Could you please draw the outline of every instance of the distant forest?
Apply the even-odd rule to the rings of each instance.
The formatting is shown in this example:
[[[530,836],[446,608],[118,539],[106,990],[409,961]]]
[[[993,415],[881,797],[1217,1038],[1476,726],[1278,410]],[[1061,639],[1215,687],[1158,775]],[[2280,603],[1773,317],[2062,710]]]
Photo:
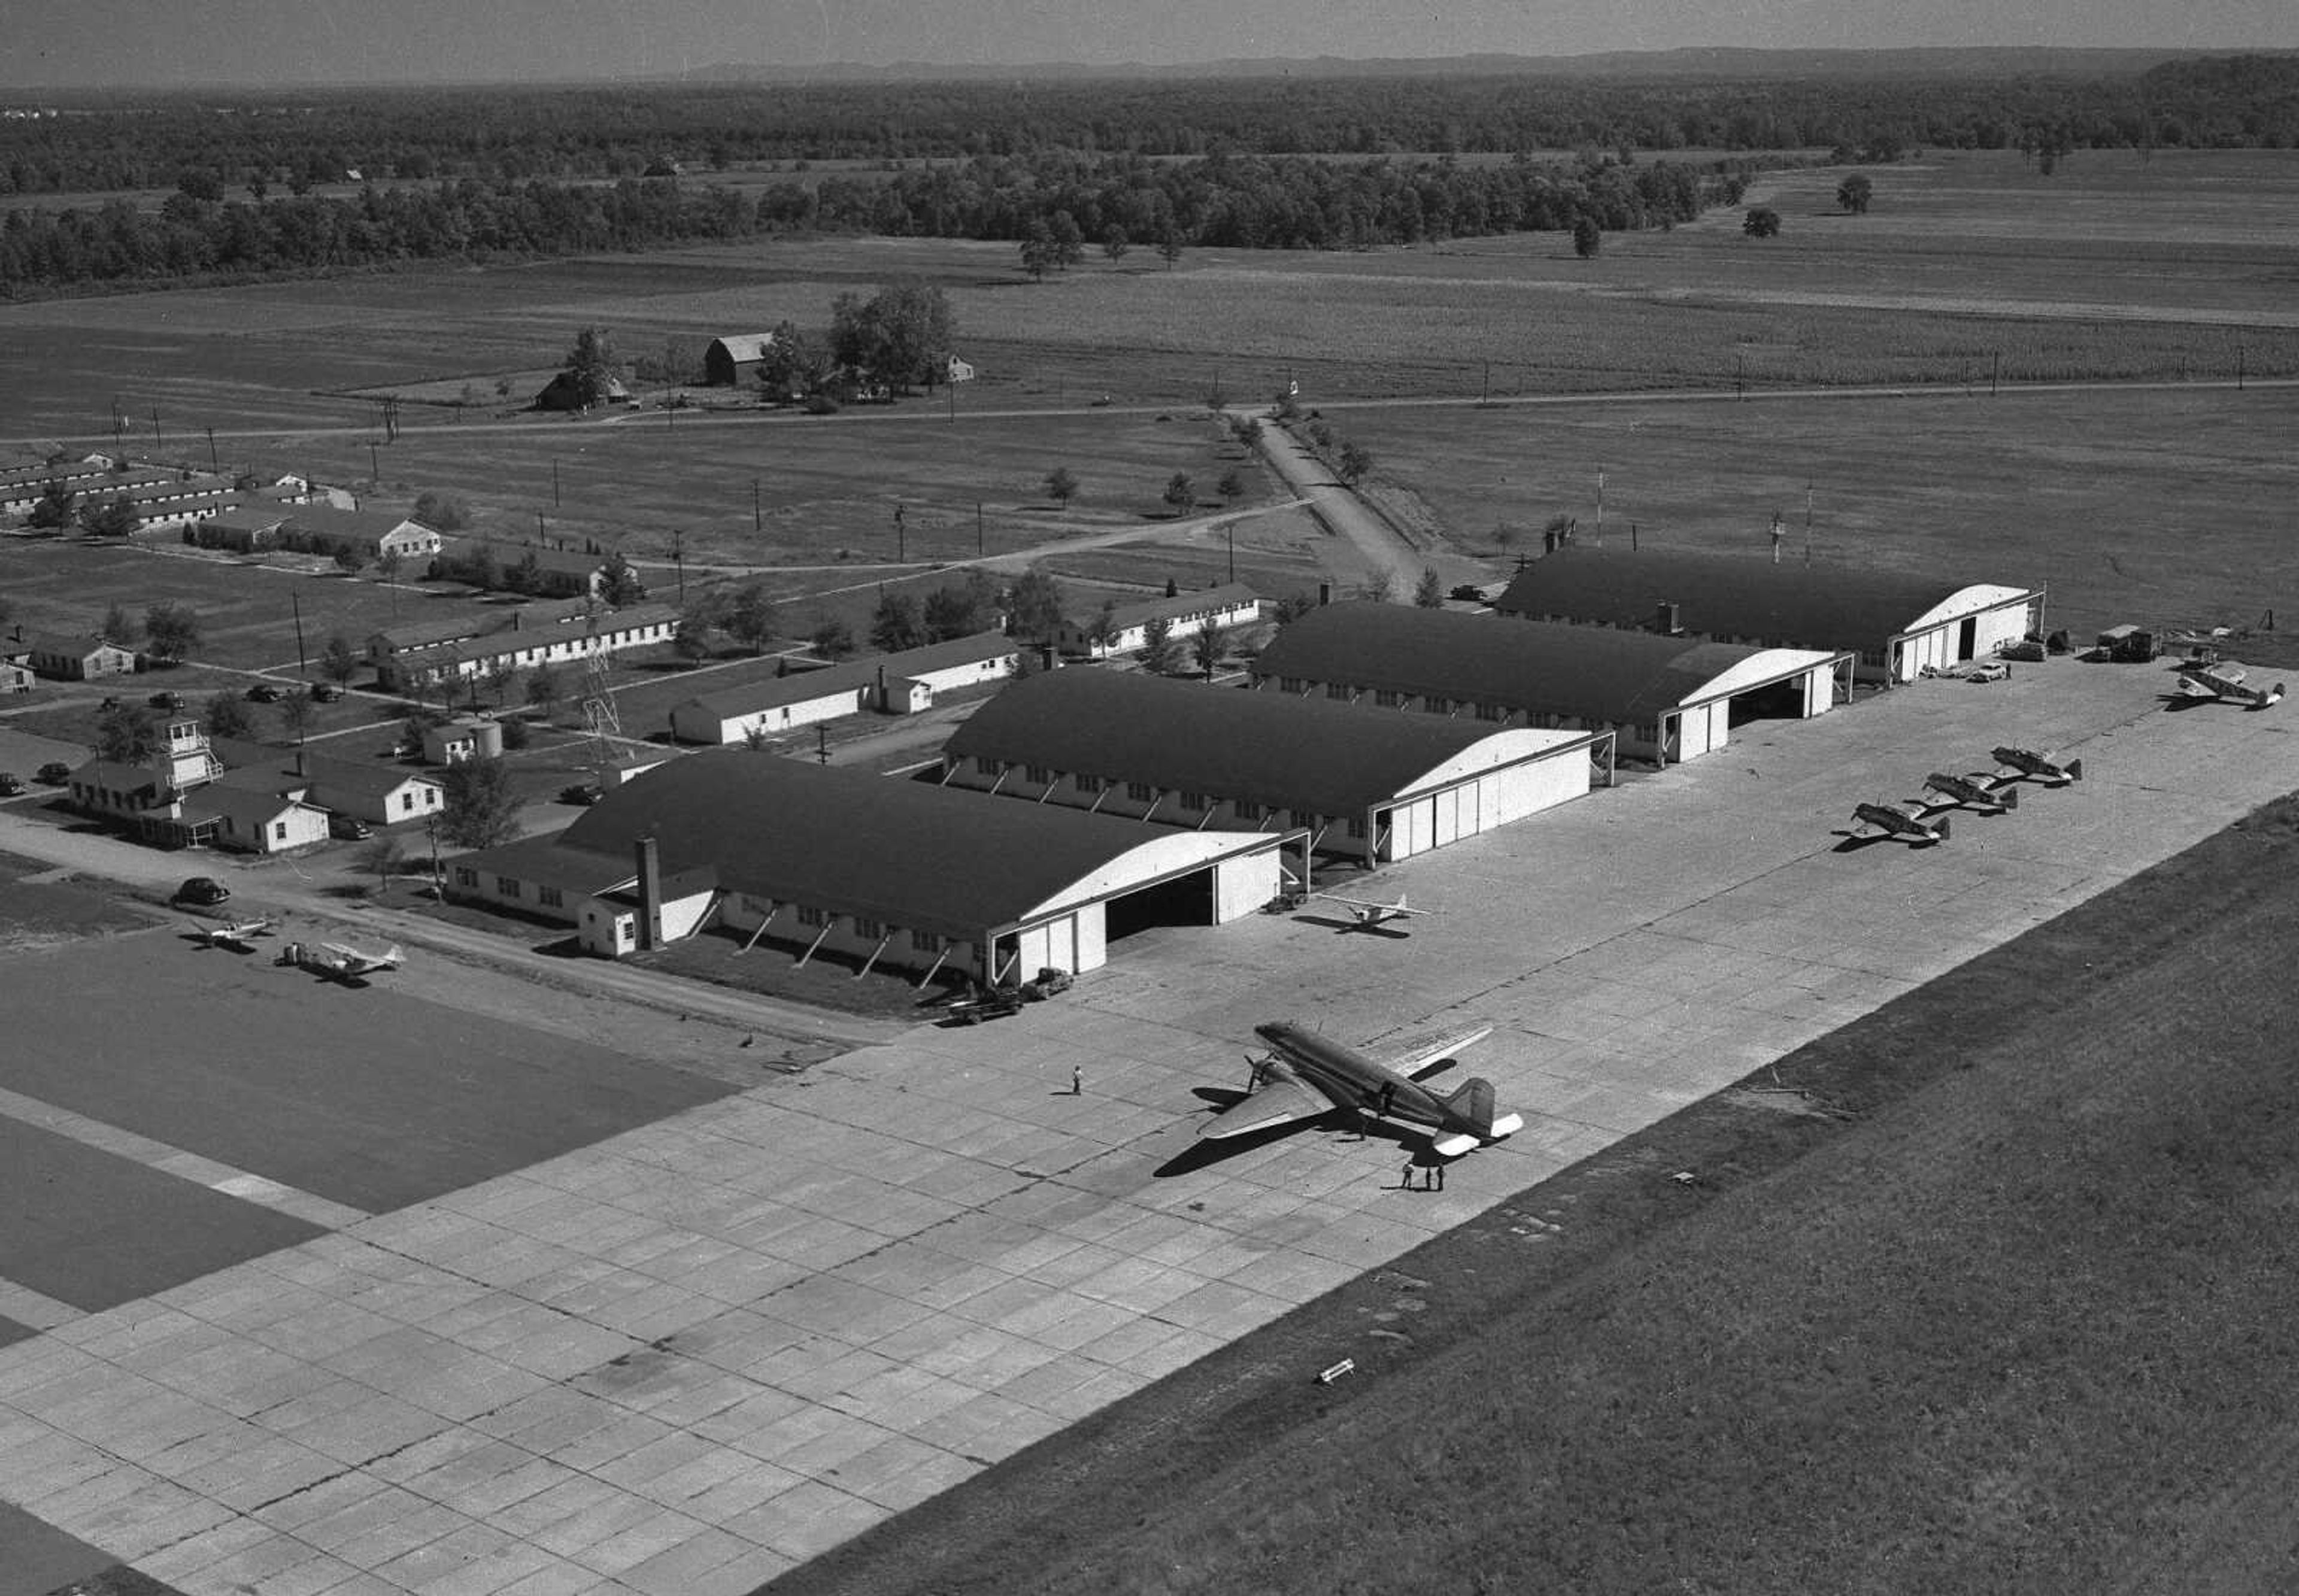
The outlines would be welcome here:
[[[368,180],[616,179],[675,162],[694,171],[772,162],[959,160],[1063,153],[1171,156],[1557,152],[2007,147],[2053,139],[2068,148],[2299,146],[2299,56],[2251,56],[2175,61],[2134,74],[1884,79],[1844,77],[1578,81],[1531,76],[1226,79],[1199,81],[1054,80],[339,91],[322,100],[175,98],[0,121],[0,195],[174,188],[187,174],[230,190],[255,183],[292,193],[358,171]]]
[[[1832,161],[1890,162],[1925,147],[2019,148],[2048,162],[2078,148],[2299,145],[2299,55],[2177,61],[2129,75],[1577,82],[1530,77],[1226,79],[1199,82],[1058,81],[346,92],[316,103],[172,100],[0,121],[0,195],[174,190],[156,211],[120,199],[77,207],[12,206],[0,222],[0,297],[153,283],[358,270],[404,261],[544,256],[818,230],[1013,240],[1034,237],[1147,246],[1361,247],[1513,231],[1668,226],[1740,197],[1749,172],[1824,151]],[[738,190],[710,181],[711,172],[768,164],[791,175]],[[311,192],[348,180],[365,187],[347,198]],[[801,170],[830,160],[849,165],[837,174]]]
[[[1035,235],[1120,250],[1136,245],[1174,255],[1191,245],[1328,249],[1572,227],[1584,218],[1610,231],[1672,225],[1697,216],[1705,204],[1737,202],[1747,179],[1738,162],[1720,162],[1705,176],[1679,162],[1509,162],[1480,164],[1217,156],[1184,162],[1047,154],[1033,161],[988,158],[876,176],[773,184],[759,194],[672,179],[624,179],[610,183],[454,181],[364,189],[355,196],[227,200],[178,190],[154,212],[116,199],[92,210],[12,208],[0,223],[0,296],[99,286],[336,271],[405,261],[523,258],[735,240],[765,234],[827,232],[1018,240]]]

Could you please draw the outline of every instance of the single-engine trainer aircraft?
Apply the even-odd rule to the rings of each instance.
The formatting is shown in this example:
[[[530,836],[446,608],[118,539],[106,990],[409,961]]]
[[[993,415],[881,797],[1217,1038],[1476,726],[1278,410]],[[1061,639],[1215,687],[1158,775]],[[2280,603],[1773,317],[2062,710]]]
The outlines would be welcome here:
[[[1352,924],[1348,929],[1376,929],[1390,919],[1414,917],[1435,913],[1431,909],[1409,907],[1405,893],[1393,903],[1349,897],[1336,894],[1320,892],[1312,896],[1343,905],[1350,914]]]
[[[2278,682],[2266,690],[2246,686],[2245,671],[2236,665],[2199,665],[2182,666],[2177,678],[2176,692],[2183,699],[2233,702],[2254,711],[2270,707],[2286,696],[2286,684]]]
[[[2019,795],[2015,786],[2004,786],[2000,791],[1988,774],[1967,777],[1937,772],[1928,775],[1923,782],[1927,810],[1959,807],[1990,815],[2001,814],[2016,808]]]
[[[1991,751],[2000,768],[1994,779],[2000,785],[2022,779],[2032,779],[2048,786],[2057,787],[2082,779],[2082,761],[2079,759],[2062,764],[2029,750],[2010,746],[1997,746]]]
[[[1944,816],[1936,820],[1927,819],[1922,804],[1902,805],[1862,802],[1855,805],[1854,824],[1847,835],[1855,843],[1889,837],[1897,838],[1915,846],[1929,846],[1948,839],[1950,820]]]
[[[190,935],[209,947],[226,946],[251,952],[253,938],[270,934],[273,923],[270,919],[261,918],[250,920],[217,925],[193,923]]]
[[[306,969],[318,976],[352,985],[364,985],[364,977],[370,974],[399,968],[404,958],[397,944],[380,953],[371,953],[342,943],[311,944],[292,942],[283,947],[278,962]]]
[[[1521,1114],[1496,1115],[1492,1085],[1483,1078],[1470,1078],[1450,1094],[1439,1094],[1415,1080],[1491,1033],[1490,1026],[1423,1047],[1388,1064],[1290,1023],[1274,1022],[1257,1026],[1255,1032],[1273,1050],[1267,1057],[1253,1060],[1249,1094],[1201,1126],[1199,1135],[1208,1138],[1233,1137],[1345,1110],[1427,1126],[1432,1130],[1432,1151],[1440,1157],[1455,1158],[1523,1128]]]

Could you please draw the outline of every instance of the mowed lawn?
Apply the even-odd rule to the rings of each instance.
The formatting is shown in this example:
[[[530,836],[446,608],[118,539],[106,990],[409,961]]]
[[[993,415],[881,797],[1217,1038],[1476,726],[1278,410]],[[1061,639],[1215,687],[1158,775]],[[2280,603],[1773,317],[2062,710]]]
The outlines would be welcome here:
[[[2299,1399],[2299,1247],[2289,1213],[2299,1183],[2299,1086],[2288,1048],[2299,999],[2284,969],[2298,930],[2299,808],[2289,800],[1664,1123],[782,1581],[775,1592],[1599,1591],[2033,1592],[2283,1588],[2299,1539],[2291,1459]],[[1309,1376],[1347,1354],[1358,1370],[1328,1390]]]

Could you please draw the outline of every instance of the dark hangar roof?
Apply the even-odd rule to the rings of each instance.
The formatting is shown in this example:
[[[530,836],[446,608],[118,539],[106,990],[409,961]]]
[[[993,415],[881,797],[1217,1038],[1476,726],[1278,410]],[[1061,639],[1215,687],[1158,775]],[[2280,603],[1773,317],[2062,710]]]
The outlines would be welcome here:
[[[1937,578],[1825,565],[1773,564],[1769,559],[1658,550],[1631,551],[1573,545],[1528,564],[1494,604],[1506,612],[1643,629],[1653,627],[1661,603],[1678,604],[1680,626],[1688,633],[1769,639],[1785,645],[1847,650],[1873,649],[1971,585]]]
[[[562,835],[567,846],[630,860],[636,839],[652,834],[666,876],[712,866],[722,887],[967,938],[1013,921],[1166,830],[1074,810],[1021,804],[1003,798],[738,749],[698,753],[671,761],[611,791]],[[1230,834],[1244,848],[1264,840],[1252,834]]]
[[[1550,624],[1374,602],[1322,606],[1291,622],[1264,649],[1254,667],[1255,675],[1478,701],[1613,724],[1648,724],[1732,668],[1764,652],[1758,648],[1592,627]]]
[[[1320,700],[1200,685],[1142,675],[1075,666],[1018,681],[977,710],[950,740],[944,752],[961,759],[986,757],[1120,780],[1150,782],[1162,788],[1241,798],[1329,815],[1360,813],[1409,789],[1432,769],[1499,732],[1491,724],[1415,714],[1377,715]]]

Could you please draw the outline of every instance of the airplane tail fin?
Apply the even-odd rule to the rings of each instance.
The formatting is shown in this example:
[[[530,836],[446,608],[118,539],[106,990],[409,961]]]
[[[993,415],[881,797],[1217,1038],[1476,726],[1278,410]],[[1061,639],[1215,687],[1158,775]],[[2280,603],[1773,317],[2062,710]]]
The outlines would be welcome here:
[[[1465,1132],[1440,1136],[1433,1143],[1433,1150],[1444,1157],[1459,1157],[1481,1143],[1513,1135],[1523,1126],[1521,1114],[1496,1115],[1494,1088],[1486,1078],[1473,1076],[1451,1093],[1439,1098],[1454,1119],[1466,1126]]]
[[[2064,768],[2071,780],[2079,781],[2083,778],[2082,761],[2080,758],[2069,761]]]
[[[1950,818],[1943,817],[1937,824],[1936,834],[1938,840],[1944,841],[1948,839],[1950,833]]]
[[[403,953],[399,944],[392,944],[382,957],[382,962],[395,967],[403,962]]]
[[[2004,810],[2009,810],[2018,808],[2020,794],[2014,786],[1992,794],[1996,802],[1999,802]]]

